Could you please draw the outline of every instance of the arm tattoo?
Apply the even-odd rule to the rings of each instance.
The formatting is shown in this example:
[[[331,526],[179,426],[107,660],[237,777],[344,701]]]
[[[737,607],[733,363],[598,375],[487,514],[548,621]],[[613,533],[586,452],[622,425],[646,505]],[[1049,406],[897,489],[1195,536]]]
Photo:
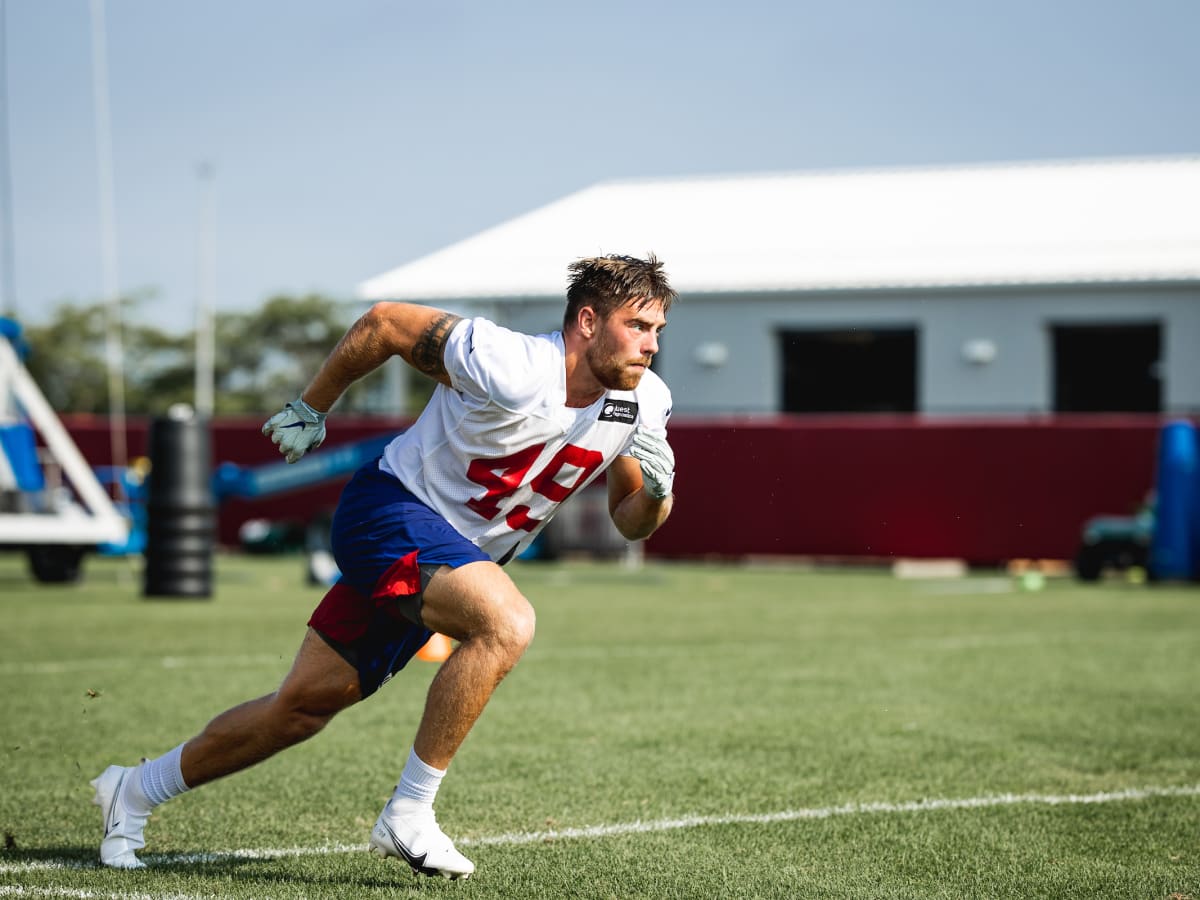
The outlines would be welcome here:
[[[420,336],[414,345],[412,351],[412,361],[415,368],[435,379],[446,375],[444,360],[444,348],[450,332],[462,317],[451,313],[444,313],[432,322]]]

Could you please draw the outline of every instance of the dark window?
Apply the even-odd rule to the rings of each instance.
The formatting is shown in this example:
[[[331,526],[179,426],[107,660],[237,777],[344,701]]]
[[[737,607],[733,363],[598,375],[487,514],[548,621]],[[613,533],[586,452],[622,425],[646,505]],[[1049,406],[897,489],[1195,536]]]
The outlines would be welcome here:
[[[1161,344],[1161,325],[1155,324],[1092,325],[1053,325],[1054,407],[1055,412],[1160,412],[1162,407],[1162,388],[1160,376]]]
[[[857,329],[786,331],[781,333],[783,365],[783,411],[805,413],[832,412],[862,413],[873,412],[911,413],[916,411],[917,383],[917,336],[915,328]]]

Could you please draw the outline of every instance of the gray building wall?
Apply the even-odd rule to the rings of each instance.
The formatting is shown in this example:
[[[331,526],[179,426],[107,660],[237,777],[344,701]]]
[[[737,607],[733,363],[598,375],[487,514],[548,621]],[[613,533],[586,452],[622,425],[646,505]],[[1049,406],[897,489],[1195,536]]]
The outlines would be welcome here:
[[[1174,288],[1143,287],[1119,289],[1095,287],[928,292],[889,292],[825,295],[689,296],[672,312],[659,369],[676,394],[676,410],[689,413],[778,412],[782,405],[782,358],[779,333],[785,330],[914,327],[918,336],[918,409],[925,414],[1000,414],[1049,412],[1053,405],[1052,325],[1065,324],[1159,323],[1163,330],[1164,406],[1168,412],[1200,411],[1200,287]],[[997,352],[992,363],[970,363],[964,356],[965,343],[982,339],[992,342]],[[719,343],[728,349],[727,363],[708,367],[697,359],[697,347]]]

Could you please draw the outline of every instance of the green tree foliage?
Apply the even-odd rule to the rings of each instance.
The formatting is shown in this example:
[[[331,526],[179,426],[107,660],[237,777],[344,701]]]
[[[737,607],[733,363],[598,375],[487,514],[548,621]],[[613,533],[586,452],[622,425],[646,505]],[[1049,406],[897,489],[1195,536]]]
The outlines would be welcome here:
[[[298,395],[344,332],[351,317],[332,300],[318,295],[309,295],[301,297],[275,296],[253,313],[218,313],[215,322],[215,365],[217,388],[217,411],[227,413],[258,413],[270,411]]]
[[[355,308],[322,295],[274,296],[256,311],[246,313],[222,312],[214,317],[215,413],[259,415],[275,411],[285,401],[298,395],[340,338],[356,314]],[[60,412],[106,414],[109,408],[105,337],[107,313],[104,303],[79,306],[64,303],[56,308],[46,324],[26,327],[25,334],[30,350],[27,366],[53,407]],[[122,300],[122,336],[126,409],[129,414],[160,414],[173,404],[194,400],[195,331],[177,337],[137,322],[138,299]],[[371,392],[379,389],[382,371],[355,383],[338,404],[341,411],[361,411],[371,408]]]
[[[82,306],[60,304],[46,325],[26,327],[25,335],[30,351],[26,362],[31,374],[53,407],[61,412],[107,413],[110,405],[106,342],[108,310],[104,303]],[[165,409],[170,403],[191,398],[191,351],[188,337],[174,337],[150,326],[128,323],[135,318],[138,299],[124,299],[122,303],[122,317],[126,323],[120,330],[124,370],[125,403],[127,411],[134,414]]]

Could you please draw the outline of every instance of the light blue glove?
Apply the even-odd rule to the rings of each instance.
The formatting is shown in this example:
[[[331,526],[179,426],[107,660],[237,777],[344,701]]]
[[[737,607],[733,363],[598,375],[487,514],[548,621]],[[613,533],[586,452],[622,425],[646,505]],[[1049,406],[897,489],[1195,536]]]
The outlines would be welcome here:
[[[639,461],[643,477],[643,488],[648,494],[656,499],[663,499],[671,494],[675,471],[675,456],[665,438],[638,427],[635,432],[630,454]]]
[[[319,446],[324,441],[326,434],[325,422],[326,414],[318,411],[312,407],[301,398],[287,403],[282,411],[271,417],[262,427],[262,434],[271,437],[272,442],[276,444],[288,463],[294,463],[304,456],[306,452]]]

